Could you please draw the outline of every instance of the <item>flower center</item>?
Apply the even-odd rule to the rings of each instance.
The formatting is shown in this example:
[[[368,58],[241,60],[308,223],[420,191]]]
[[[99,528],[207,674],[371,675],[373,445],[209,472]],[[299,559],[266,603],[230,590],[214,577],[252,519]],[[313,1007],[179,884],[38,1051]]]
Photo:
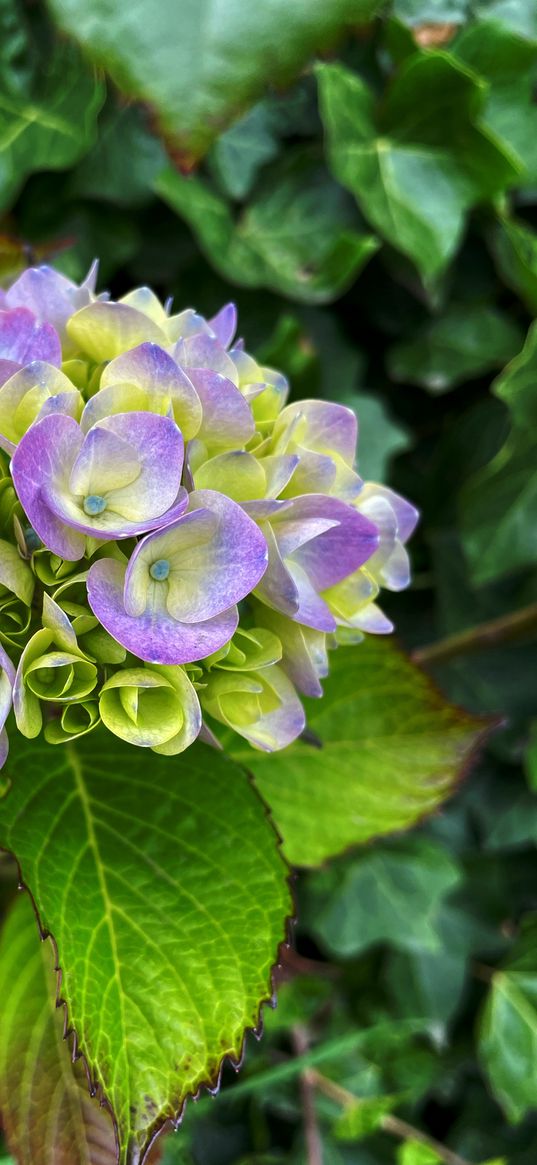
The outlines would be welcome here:
[[[84,512],[89,516],[95,516],[100,514],[107,508],[107,503],[106,499],[99,495],[89,495],[84,499],[83,506]]]
[[[149,572],[152,578],[156,581],[163,581],[168,578],[170,571],[170,564],[168,560],[164,559],[159,559],[152,564]]]

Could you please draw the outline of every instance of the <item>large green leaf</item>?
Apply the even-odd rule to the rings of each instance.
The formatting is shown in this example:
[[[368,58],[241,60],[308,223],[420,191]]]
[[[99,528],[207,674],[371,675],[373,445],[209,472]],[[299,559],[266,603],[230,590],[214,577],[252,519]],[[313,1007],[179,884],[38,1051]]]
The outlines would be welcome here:
[[[241,0],[229,0],[223,5],[211,0],[162,0],[157,5],[151,0],[141,0],[134,6],[118,0],[49,0],[50,9],[61,28],[76,38],[93,59],[105,67],[122,90],[148,103],[155,111],[161,127],[187,165],[201,156],[223,128],[255,101],[268,85],[283,85],[295,77],[318,47],[325,48],[347,24],[368,20],[379,6],[379,0],[333,0],[328,4],[311,3],[307,0],[266,0],[259,4],[246,4]]]
[[[154,185],[157,193],[191,225],[207,257],[222,275],[238,285],[269,288],[304,302],[326,302],[336,297],[349,285],[379,245],[373,237],[355,230],[356,211],[347,195],[331,178],[324,167],[306,150],[288,158],[272,173],[236,221],[228,203],[201,179],[181,177],[171,166],[161,174]]]
[[[284,851],[291,862],[305,866],[316,865],[347,848],[383,834],[408,827],[433,810],[448,796],[487,730],[484,722],[448,704],[433,686],[425,674],[391,643],[370,637],[356,648],[339,649],[331,658],[331,674],[324,684],[325,694],[322,700],[305,699],[309,728],[320,744],[299,741],[278,754],[252,753],[237,745],[232,754],[250,769],[284,839]]]
[[[39,169],[60,169],[71,165],[87,151],[94,141],[97,115],[104,99],[104,85],[93,70],[83,65],[78,52],[71,46],[61,45],[41,70],[37,85],[32,93],[7,91],[0,84],[0,210],[5,207],[28,174]]]
[[[537,454],[537,395],[534,390],[537,371],[537,324],[530,328],[523,351],[512,361],[493,385],[493,392],[508,405],[512,416],[513,428],[504,445],[493,459],[467,482],[461,493],[461,515],[464,545],[476,583],[486,582],[537,562],[537,476],[535,469]]]
[[[506,965],[494,973],[490,990],[480,1024],[480,1052],[496,1096],[510,1119],[515,1122],[521,1119],[528,1110],[535,1108],[537,1095],[537,923],[530,920],[524,929]]]
[[[285,866],[264,808],[243,772],[222,756],[199,744],[182,760],[151,757],[108,736],[94,735],[58,750],[15,739],[7,766],[13,787],[0,804],[0,843],[17,856],[23,880],[34,896],[42,927],[54,935],[62,974],[61,993],[91,1074],[114,1111],[120,1138],[120,1165],[134,1165],[142,1159],[152,1136],[167,1118],[176,1119],[185,1098],[204,1084],[215,1086],[224,1056],[239,1059],[246,1028],[257,1025],[260,1003],[270,992],[270,976],[291,906]]]
[[[115,1165],[116,1151],[114,1132],[109,1113],[89,1097],[87,1080],[81,1061],[73,1068],[69,1045],[63,1038],[64,1012],[56,1008],[56,982],[52,944],[39,941],[34,912],[28,896],[24,895],[16,901],[3,927],[0,942],[0,997],[2,1001],[2,1038],[0,1044],[0,1118],[18,1165]]]
[[[329,161],[336,178],[354,194],[365,216],[386,240],[412,260],[426,280],[439,275],[456,250],[464,227],[466,211],[474,204],[491,198],[515,180],[518,172],[516,162],[479,122],[486,88],[478,76],[444,52],[414,53],[404,63],[379,109],[372,91],[360,77],[341,65],[321,65],[317,67],[321,112],[327,136]]]

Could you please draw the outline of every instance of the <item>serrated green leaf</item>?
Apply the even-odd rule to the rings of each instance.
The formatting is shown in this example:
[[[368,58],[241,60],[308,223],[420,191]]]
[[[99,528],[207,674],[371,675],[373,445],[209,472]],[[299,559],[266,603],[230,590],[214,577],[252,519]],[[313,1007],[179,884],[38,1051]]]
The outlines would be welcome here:
[[[537,922],[529,919],[507,963],[493,975],[489,994],[480,1023],[480,1056],[486,1068],[494,1092],[510,1121],[519,1122],[528,1111],[535,1108],[537,1095]]]
[[[116,1151],[114,1131],[109,1113],[89,1096],[87,1078],[81,1063],[73,1067],[69,1043],[63,1039],[64,1013],[56,1008],[56,976],[54,972],[54,952],[50,942],[40,943],[34,913],[28,895],[23,895],[15,902],[2,929],[0,940],[0,997],[2,1001],[2,1039],[0,1045],[0,1117],[10,1147],[16,1155],[18,1165],[103,1165],[115,1165]]]
[[[305,150],[288,158],[267,177],[261,190],[235,222],[228,203],[200,179],[184,178],[171,168],[164,171],[155,182],[156,192],[191,225],[208,259],[222,275],[238,285],[269,288],[303,302],[322,303],[332,300],[349,285],[379,245],[375,239],[354,229],[355,213],[345,194],[330,177],[322,165]]]
[[[519,350],[522,337],[520,329],[510,317],[489,306],[480,304],[470,305],[452,305],[443,316],[434,320],[414,338],[392,348],[388,355],[388,370],[393,380],[420,385],[432,393],[442,393],[467,380],[504,365]]]
[[[0,210],[8,204],[28,174],[40,169],[61,169],[73,164],[88,150],[94,140],[97,115],[104,99],[104,85],[94,71],[83,66],[78,52],[71,46],[63,45],[57,48],[47,67],[42,69],[34,92],[28,95],[25,91],[14,93],[0,90]]]
[[[7,770],[13,784],[0,806],[0,844],[17,855],[24,881],[34,895],[42,926],[54,935],[62,974],[62,996],[92,1075],[114,1111],[120,1135],[120,1165],[134,1165],[143,1159],[152,1136],[167,1117],[176,1118],[186,1096],[205,1083],[214,1085],[224,1056],[239,1057],[246,1027],[257,1024],[260,1003],[270,990],[270,973],[291,907],[285,867],[264,809],[244,774],[222,755],[199,744],[182,760],[152,757],[150,767],[143,751],[97,733],[57,749],[13,739]]]
[[[435,951],[441,948],[438,926],[440,907],[444,899],[460,882],[461,870],[444,847],[422,838],[364,852],[342,866],[312,875],[308,882],[306,905],[306,917],[315,936],[331,954],[345,957],[354,956],[377,942],[388,942],[393,946],[406,951]],[[412,900],[412,915],[407,914],[406,905]]]
[[[492,198],[517,178],[517,165],[479,121],[485,95],[484,82],[445,52],[415,53],[406,60],[378,109],[372,92],[360,77],[341,65],[317,65],[321,114],[326,130],[329,162],[337,179],[354,194],[366,218],[385,239],[414,262],[424,278],[429,281],[440,274],[459,245],[467,210],[478,201]]]
[[[438,806],[451,792],[461,772],[488,731],[485,722],[450,705],[433,686],[427,676],[391,643],[370,637],[356,648],[339,649],[331,656],[331,673],[324,685],[325,695],[321,701],[305,699],[309,729],[320,742],[319,747],[300,741],[276,755],[247,752],[235,740],[231,753],[252,771],[259,789],[269,805],[276,824],[284,839],[284,851],[292,864],[314,866],[352,846],[411,825]]]
[[[223,8],[213,0],[185,0],[179,5],[173,0],[162,0],[157,6],[150,0],[142,0],[134,7],[115,0],[50,0],[51,11],[62,29],[72,35],[99,64],[105,67],[121,90],[149,104],[157,114],[161,128],[187,163],[200,158],[220,131],[259,97],[267,86],[287,85],[319,47],[325,48],[348,24],[368,21],[379,6],[379,0],[334,0],[326,6],[301,0],[290,5],[287,0],[267,0],[262,4],[246,5],[240,0],[230,0]]]

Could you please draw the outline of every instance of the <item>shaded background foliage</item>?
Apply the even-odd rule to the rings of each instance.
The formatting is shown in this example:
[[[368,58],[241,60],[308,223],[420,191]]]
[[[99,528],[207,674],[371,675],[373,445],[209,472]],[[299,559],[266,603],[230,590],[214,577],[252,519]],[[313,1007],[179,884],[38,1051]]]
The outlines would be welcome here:
[[[209,316],[228,298],[235,298],[249,347],[290,375],[294,397],[321,395],[356,407],[361,427],[359,468],[365,476],[387,481],[418,503],[424,516],[413,544],[414,582],[408,594],[390,597],[387,608],[409,650],[440,641],[491,620],[504,619],[503,633],[490,642],[435,647],[427,661],[450,698],[503,721],[481,761],[442,812],[410,833],[355,852],[297,880],[297,952],[283,967],[279,1007],[266,1018],[266,1037],[259,1047],[249,1044],[242,1081],[191,1109],[184,1130],[164,1146],[164,1161],[196,1165],[315,1161],[315,1125],[326,1165],[434,1165],[439,1156],[413,1139],[403,1119],[471,1162],[504,1159],[514,1165],[534,1165],[537,1148],[537,981],[535,864],[537,767],[535,607],[537,568],[536,404],[537,336],[530,326],[537,309],[537,5],[534,0],[393,0],[371,24],[374,2],[296,5],[276,63],[266,52],[266,31],[285,9],[268,0],[251,17],[233,3],[214,37],[226,69],[215,89],[210,57],[193,59],[200,5],[153,3],[147,41],[141,8],[52,0],[50,6],[0,0],[0,271],[6,283],[30,260],[48,258],[80,280],[95,255],[101,256],[101,283],[116,295],[141,282]],[[177,9],[183,21],[182,55],[161,54],[168,30],[175,47]],[[12,894],[11,870],[0,865],[2,902]],[[312,1049],[315,1062],[308,1074],[291,1055]],[[316,48],[319,63],[305,66]]]

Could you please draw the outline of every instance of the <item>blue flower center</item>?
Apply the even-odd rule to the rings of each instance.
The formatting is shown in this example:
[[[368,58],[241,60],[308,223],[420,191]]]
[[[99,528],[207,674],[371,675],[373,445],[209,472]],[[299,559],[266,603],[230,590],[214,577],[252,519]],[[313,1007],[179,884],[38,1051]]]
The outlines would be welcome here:
[[[96,516],[102,513],[106,509],[107,505],[106,499],[99,495],[89,495],[84,499],[83,506],[84,512],[89,516]]]
[[[163,581],[168,578],[170,571],[170,564],[168,560],[164,559],[159,559],[152,564],[150,568],[150,576],[156,581]]]

